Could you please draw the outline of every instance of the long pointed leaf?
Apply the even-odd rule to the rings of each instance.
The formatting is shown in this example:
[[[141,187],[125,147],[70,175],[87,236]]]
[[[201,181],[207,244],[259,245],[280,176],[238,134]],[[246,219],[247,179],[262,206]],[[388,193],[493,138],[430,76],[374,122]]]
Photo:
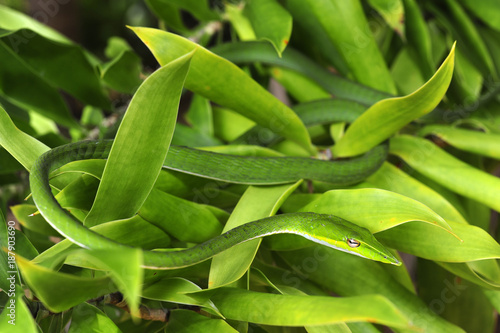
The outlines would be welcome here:
[[[264,39],[270,42],[280,56],[288,44],[292,30],[292,17],[276,0],[253,0],[246,4],[244,13],[248,16],[256,36],[259,39]]]
[[[424,175],[451,190],[464,196],[480,202],[496,210],[500,210],[500,179],[481,170],[473,167],[439,148],[438,146],[427,140],[406,135],[394,137],[391,141],[391,153],[400,157],[413,168]]]
[[[193,57],[190,71],[186,79],[185,87],[221,105],[229,108],[289,139],[296,142],[313,154],[315,154],[315,150],[312,146],[309,136],[305,127],[298,117],[292,111],[235,65],[200,46],[182,37],[163,31],[147,28],[131,28],[151,50],[161,65],[165,65],[174,59],[192,51],[197,50]]]
[[[368,178],[365,182],[358,185],[360,187],[372,188],[374,187],[398,193],[423,203],[446,220],[464,223],[468,223],[454,205],[447,200],[442,195],[401,170],[386,161],[379,170]]]
[[[291,326],[303,326],[329,324],[350,321],[369,321],[396,327],[404,327],[408,328],[413,327],[396,307],[384,297],[379,295],[370,295],[354,297],[340,298],[324,296],[280,295],[255,292],[241,289],[224,287],[218,289],[210,290],[204,293],[188,294],[194,297],[208,296],[226,318],[236,320],[268,325]]]
[[[64,273],[56,272],[33,263],[17,255],[17,262],[27,284],[35,294],[44,304],[49,309],[54,312],[64,311],[84,301],[115,291],[117,290],[108,276],[93,278],[80,277]]]
[[[496,159],[500,159],[500,134],[488,133],[440,125],[432,125],[424,128],[418,133],[422,136],[431,135],[436,136],[454,146],[460,149]]]
[[[36,139],[21,131],[16,127],[5,110],[0,105],[0,145],[6,149],[13,157],[23,165],[25,169],[29,170],[39,155],[51,149],[44,144]]]
[[[316,19],[320,22],[334,44],[341,54],[356,80],[361,83],[368,86],[388,93],[395,94],[396,90],[395,86],[386,64],[378,47],[374,37],[368,28],[368,23],[359,0],[341,1],[343,0],[308,0],[307,2],[314,12]]]
[[[454,53],[455,47],[452,47],[450,53],[439,69],[429,81],[419,89],[413,93],[404,97],[386,99],[379,102],[372,106],[364,113],[350,126],[345,135],[333,149],[333,153],[339,157],[343,157],[357,155],[365,152],[382,142],[409,123],[433,110],[444,96],[452,77],[454,65]]]
[[[449,232],[453,233],[449,226],[443,218],[421,203],[415,200],[396,193],[379,189],[369,189],[343,190],[333,190],[317,196],[319,197],[300,209],[300,211],[311,211],[323,214],[330,214],[338,216],[364,227],[374,233],[395,227],[405,222],[420,221],[435,226],[437,226]],[[289,205],[294,206],[293,201]]]
[[[125,115],[121,124],[106,164],[94,204],[85,221],[86,225],[91,226],[101,223],[130,217],[137,212],[150,192],[160,172],[169,148],[175,125],[180,97],[185,78],[187,74],[192,54],[189,54],[160,69],[149,77],[140,87],[134,96]]]

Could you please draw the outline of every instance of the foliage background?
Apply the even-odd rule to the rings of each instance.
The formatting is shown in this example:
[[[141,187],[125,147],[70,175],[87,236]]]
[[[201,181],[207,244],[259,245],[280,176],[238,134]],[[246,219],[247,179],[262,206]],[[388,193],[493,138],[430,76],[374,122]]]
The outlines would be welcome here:
[[[498,179],[499,137],[500,6],[496,2],[448,1],[282,1],[268,9],[259,0],[242,11],[242,2],[166,1],[87,1],[53,2],[0,1],[54,27],[75,42],[46,41],[38,35],[23,42],[23,32],[2,27],[2,46],[17,32],[15,43],[25,51],[18,54],[40,80],[18,76],[8,81],[4,70],[0,102],[17,127],[50,147],[85,138],[113,138],[135,90],[154,70],[182,54],[162,57],[163,42],[174,49],[175,42],[158,32],[128,29],[125,25],[159,27],[192,40],[241,66],[254,80],[298,110],[316,147],[331,147],[335,156],[353,156],[391,137],[391,158],[381,171],[351,189],[334,189],[327,184],[313,183],[311,195],[307,184],[264,189],[219,183],[170,174],[154,190],[169,195],[171,206],[189,205],[177,218],[186,220],[186,212],[203,215],[202,223],[188,226],[187,235],[163,225],[161,231],[143,221],[163,214],[164,206],[151,205],[149,218],[131,220],[138,228],[143,247],[165,246],[165,239],[172,239],[172,248],[200,242],[219,233],[230,212],[233,220],[244,214],[233,207],[245,197],[246,210],[268,215],[283,201],[281,213],[303,209],[339,215],[366,226],[385,244],[404,253],[405,267],[398,269],[328,251],[325,261],[312,247],[287,251],[271,251],[280,241],[270,241],[261,249],[248,275],[235,283],[228,272],[216,273],[207,265],[154,278],[145,274],[141,302],[149,309],[173,308],[168,331],[317,331],[374,332],[387,325],[397,332],[417,328],[430,332],[492,332],[496,330],[500,280],[497,216],[500,188]],[[59,269],[42,270],[43,265],[24,262],[23,287],[30,291],[24,301],[28,308],[17,308],[29,330],[61,331],[71,318],[70,332],[95,325],[106,331],[162,331],[166,324],[144,320],[138,325],[108,296],[117,289],[127,295],[117,280],[139,274],[132,269],[107,274],[72,257]],[[254,129],[260,136],[239,137],[256,123],[231,110],[206,101],[236,98],[224,84],[210,96],[195,84],[207,78],[193,77],[181,99],[179,120],[171,144],[194,146],[221,146],[234,141],[271,147],[261,154],[310,155],[307,145],[279,139],[261,143],[263,128]],[[29,194],[26,171],[19,154],[8,149],[9,121],[2,113],[3,136],[0,167],[1,200],[7,221],[18,220],[22,256],[31,259],[54,245],[54,237],[60,236],[41,220],[25,219],[35,209],[28,203],[19,205]],[[328,113],[313,101],[327,101],[327,108],[349,114],[351,118],[305,122],[312,109]],[[374,325],[354,317],[383,303],[403,317],[378,313]],[[211,295],[198,290],[208,286],[209,274],[234,284]],[[432,77],[449,53],[455,40],[458,46],[441,71],[415,99],[408,97]],[[69,55],[52,63],[30,56],[41,51]],[[336,316],[332,301],[346,298],[348,317]],[[71,80],[45,74],[62,69],[72,71]],[[93,195],[78,205],[84,217],[93,201]],[[16,56],[0,56],[4,69],[15,64]],[[369,108],[372,116],[346,127]],[[377,102],[392,96],[409,96],[397,102]],[[311,295],[288,300],[273,294]],[[65,273],[81,280],[73,283],[57,273]],[[448,88],[446,70],[454,73]],[[464,241],[460,246],[447,228]],[[19,96],[7,87],[20,86]],[[8,304],[7,294],[2,292],[2,302]],[[334,294],[343,298],[316,298]],[[251,100],[254,90],[245,90]],[[240,262],[244,253],[233,256]],[[437,221],[444,228],[430,226]],[[281,311],[273,310],[279,301]],[[385,299],[368,298],[374,294]],[[231,44],[238,40],[247,44]]]

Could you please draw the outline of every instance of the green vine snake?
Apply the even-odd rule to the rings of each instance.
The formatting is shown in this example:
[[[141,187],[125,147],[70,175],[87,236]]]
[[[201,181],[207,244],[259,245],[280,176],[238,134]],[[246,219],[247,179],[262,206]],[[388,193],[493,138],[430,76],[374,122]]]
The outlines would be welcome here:
[[[205,260],[237,244],[253,239],[270,235],[284,233],[297,234],[317,243],[373,260],[399,265],[398,259],[387,249],[366,229],[335,216],[312,213],[293,213],[274,216],[245,224],[189,249],[172,252],[152,251],[143,251],[143,267],[151,269],[173,269],[192,265]],[[387,145],[380,145],[364,155],[347,161],[325,161],[308,158],[278,157],[240,157],[200,151],[194,149],[171,146],[163,167],[206,177],[238,183],[257,184],[276,184],[293,182],[303,178],[325,181],[343,185],[352,184],[360,181],[375,171],[385,159],[387,154]],[[35,161],[30,174],[30,183],[33,199],[39,211],[51,226],[68,239],[84,248],[103,249],[126,247],[87,228],[60,206],[52,194],[49,179],[50,172],[71,161],[90,159],[107,159],[113,142],[112,140],[102,141],[82,141],[61,146],[44,153]]]

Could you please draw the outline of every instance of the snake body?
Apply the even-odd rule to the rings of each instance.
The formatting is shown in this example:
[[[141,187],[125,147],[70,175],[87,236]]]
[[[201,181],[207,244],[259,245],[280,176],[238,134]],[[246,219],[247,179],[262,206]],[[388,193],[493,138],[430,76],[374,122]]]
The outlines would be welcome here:
[[[318,243],[367,258],[387,263],[399,264],[398,260],[383,245],[378,242],[368,230],[335,216],[310,213],[293,213],[274,216],[245,224],[189,249],[172,252],[150,251],[143,251],[144,267],[154,269],[172,269],[188,266],[205,260],[235,245],[257,238],[280,233],[297,234]],[[361,157],[347,161],[324,161],[305,158],[289,158],[239,157],[200,151],[189,148],[171,146],[163,167],[206,177],[224,180],[229,182],[259,184],[274,184],[294,182],[299,179],[313,179],[343,184],[351,184],[360,181],[379,168],[387,153],[387,147],[380,146]],[[50,172],[72,161],[88,159],[107,159],[111,148],[113,141],[83,141],[57,147],[41,155],[35,162],[30,173],[30,183],[33,199],[39,211],[51,226],[67,238],[84,248],[103,249],[126,247],[87,228],[60,206],[52,194],[49,179]]]

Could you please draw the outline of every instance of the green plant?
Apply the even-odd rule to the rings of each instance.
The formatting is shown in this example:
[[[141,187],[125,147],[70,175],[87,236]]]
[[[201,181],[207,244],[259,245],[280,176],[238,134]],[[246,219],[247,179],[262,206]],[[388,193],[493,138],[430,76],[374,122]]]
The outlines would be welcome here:
[[[48,27],[18,12],[0,5],[0,189],[3,212],[0,216],[0,243],[4,249],[0,274],[1,302],[0,329],[11,332],[93,331],[132,332],[282,332],[379,332],[385,325],[395,331],[454,332],[494,332],[500,302],[499,245],[491,216],[500,209],[500,180],[495,176],[500,156],[499,94],[500,48],[500,6],[494,2],[389,0],[345,1],[332,0],[178,1],[147,0],[147,4],[165,30],[131,26],[130,30],[148,47],[162,68],[146,74],[135,51],[121,37],[110,38],[103,60]],[[235,246],[205,262],[174,270],[143,269],[143,250],[191,247],[247,222],[271,216],[298,212],[333,214],[367,229],[387,247],[399,251],[406,265],[393,266],[343,253],[292,235],[275,235]],[[79,234],[39,215],[31,197],[27,177],[39,155],[54,147],[84,139],[115,139],[109,159],[71,162],[51,173],[52,190],[60,204],[88,228],[133,248],[108,245],[95,238],[84,240],[86,230]],[[230,157],[218,157],[217,162],[201,149],[228,155],[333,159],[325,164],[335,174],[339,162],[364,179],[345,183],[318,178],[314,171],[305,179],[276,180],[247,158],[241,167]],[[197,147],[188,166],[160,168],[176,150],[171,145]],[[380,167],[351,170],[388,144],[390,154]],[[59,90],[83,107],[80,119],[71,113]],[[294,166],[289,158],[277,170],[291,176]],[[179,104],[188,106],[177,122]],[[195,25],[184,23],[188,13]],[[196,164],[197,171],[181,172]],[[91,248],[83,249],[69,239]]]

